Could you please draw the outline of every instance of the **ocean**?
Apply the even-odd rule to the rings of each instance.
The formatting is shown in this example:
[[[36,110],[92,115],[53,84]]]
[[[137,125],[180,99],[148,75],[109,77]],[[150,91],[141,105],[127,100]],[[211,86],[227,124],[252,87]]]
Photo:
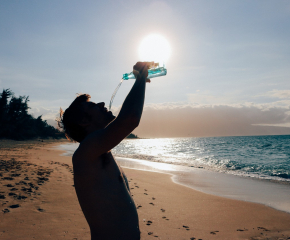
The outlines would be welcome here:
[[[277,136],[246,136],[224,137],[188,138],[165,138],[143,139],[125,139],[117,146],[112,151],[118,163],[123,167],[133,168],[141,170],[153,171],[167,173],[172,175],[172,180],[177,183],[203,192],[229,198],[265,204],[266,205],[290,213],[290,135],[281,135]],[[71,156],[79,144],[65,144],[60,146],[61,149],[66,151],[65,155]]]
[[[138,159],[156,162],[160,162],[191,167],[208,169],[209,170],[242,176],[264,179],[272,179],[278,181],[290,181],[290,135],[282,135],[278,136],[251,136],[192,138],[169,138],[125,140],[112,150],[115,156]]]

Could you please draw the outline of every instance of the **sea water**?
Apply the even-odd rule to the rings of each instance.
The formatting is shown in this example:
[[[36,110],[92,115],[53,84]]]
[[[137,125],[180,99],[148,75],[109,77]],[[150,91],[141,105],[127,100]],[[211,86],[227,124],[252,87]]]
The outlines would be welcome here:
[[[115,156],[138,159],[156,162],[160,162],[191,167],[207,169],[218,172],[223,172],[235,175],[266,179],[271,179],[279,181],[290,181],[290,135],[282,135],[278,136],[253,136],[231,137],[184,138],[166,138],[125,140],[112,150]]]
[[[133,168],[143,170],[167,173],[171,174],[173,182],[207,193],[220,196],[264,204],[283,211],[290,212],[290,135],[282,135],[278,136],[259,136],[225,137],[189,138],[166,138],[144,139],[125,139],[117,146],[112,151],[117,160],[122,167]],[[72,155],[78,144],[65,144],[60,147],[67,152],[65,155]]]

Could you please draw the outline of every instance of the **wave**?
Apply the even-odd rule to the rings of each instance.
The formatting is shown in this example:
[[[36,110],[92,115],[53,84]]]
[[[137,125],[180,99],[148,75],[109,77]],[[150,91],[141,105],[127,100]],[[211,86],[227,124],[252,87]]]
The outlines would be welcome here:
[[[213,160],[205,157],[206,162],[201,159],[187,160],[163,156],[156,156],[140,154],[120,154],[114,151],[114,156],[119,157],[144,160],[155,162],[171,164],[185,166],[195,168],[202,168],[208,170],[246,177],[261,179],[273,180],[277,181],[290,182],[290,172],[286,170],[280,169],[279,170],[268,168],[261,166],[249,166],[245,164],[238,163],[235,161],[226,160],[222,161]]]

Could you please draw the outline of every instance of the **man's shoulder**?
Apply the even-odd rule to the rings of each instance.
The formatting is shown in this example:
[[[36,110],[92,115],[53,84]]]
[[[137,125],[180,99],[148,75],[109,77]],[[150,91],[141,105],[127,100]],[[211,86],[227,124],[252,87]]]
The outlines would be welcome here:
[[[75,160],[76,160],[80,157],[81,153],[79,149],[79,147],[78,147],[73,154],[72,157],[73,163],[74,161]]]
[[[82,162],[90,162],[96,160],[100,157],[100,150],[96,144],[91,144],[91,139],[87,139],[87,138],[80,143],[78,147],[75,151],[72,157],[72,159],[73,163],[81,161]]]
[[[89,169],[91,169],[96,161],[93,161],[91,158],[90,160],[87,153],[86,155],[86,152],[84,148],[82,148],[79,146],[75,151],[72,157],[72,162],[74,170],[75,176],[75,177],[78,176],[83,175],[87,173]],[[96,158],[98,158],[97,156]]]
[[[79,145],[77,149],[75,151],[72,157],[73,161],[75,161],[79,159],[83,159],[87,157],[86,156],[89,150],[89,146],[82,141]]]

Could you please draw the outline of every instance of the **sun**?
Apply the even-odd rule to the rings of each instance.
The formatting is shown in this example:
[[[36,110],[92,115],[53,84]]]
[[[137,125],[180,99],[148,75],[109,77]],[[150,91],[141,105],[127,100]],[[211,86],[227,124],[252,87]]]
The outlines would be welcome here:
[[[151,34],[143,39],[139,47],[139,56],[141,59],[141,61],[152,61],[157,62],[161,65],[165,64],[170,56],[171,54],[171,48],[169,43],[166,38],[165,39],[162,35],[156,34]]]

